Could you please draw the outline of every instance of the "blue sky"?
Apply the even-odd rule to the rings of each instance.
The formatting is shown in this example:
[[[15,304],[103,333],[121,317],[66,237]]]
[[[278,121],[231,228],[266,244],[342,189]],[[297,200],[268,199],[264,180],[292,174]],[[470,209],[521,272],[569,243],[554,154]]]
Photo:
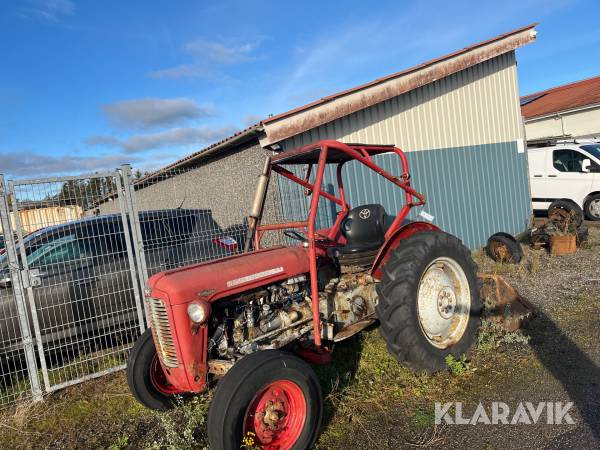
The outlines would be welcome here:
[[[261,118],[284,111],[332,93],[414,65],[538,20],[538,41],[517,51],[520,92],[524,94],[600,74],[600,2],[560,0],[480,1],[347,1],[341,2],[224,1],[218,2],[180,1],[4,0],[0,12],[0,43],[3,63],[0,78],[0,172],[17,176],[37,176],[111,168],[126,162],[144,170],[155,168],[201,148]]]

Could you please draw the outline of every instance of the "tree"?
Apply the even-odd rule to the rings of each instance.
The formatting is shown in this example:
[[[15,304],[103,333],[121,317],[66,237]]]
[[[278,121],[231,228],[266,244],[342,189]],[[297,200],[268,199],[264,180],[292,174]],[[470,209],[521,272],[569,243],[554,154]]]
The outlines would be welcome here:
[[[102,177],[98,178],[92,178],[76,180],[69,180],[64,183],[59,193],[54,198],[62,204],[71,205],[75,204],[80,206],[85,211],[91,209],[97,205],[103,199],[112,195],[117,195],[116,188],[116,184],[113,177]]]

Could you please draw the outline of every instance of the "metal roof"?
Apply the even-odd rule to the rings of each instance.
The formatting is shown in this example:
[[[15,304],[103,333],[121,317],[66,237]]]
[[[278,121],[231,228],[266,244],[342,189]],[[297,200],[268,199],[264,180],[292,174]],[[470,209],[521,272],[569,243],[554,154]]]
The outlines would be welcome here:
[[[314,164],[318,163],[319,157],[321,152],[322,146],[326,144],[331,145],[339,144],[338,142],[326,141],[322,141],[289,151],[279,153],[271,158],[272,163],[277,164]],[[380,154],[391,153],[394,145],[378,145],[354,143],[347,143],[346,145],[353,150],[364,151],[370,156],[374,156]],[[354,158],[349,154],[332,146],[328,150],[326,163],[330,164],[350,161]]]
[[[534,93],[521,97],[522,108],[521,108],[523,116],[527,119],[538,117],[591,105],[600,104],[600,76],[595,77],[556,87],[546,90]]]

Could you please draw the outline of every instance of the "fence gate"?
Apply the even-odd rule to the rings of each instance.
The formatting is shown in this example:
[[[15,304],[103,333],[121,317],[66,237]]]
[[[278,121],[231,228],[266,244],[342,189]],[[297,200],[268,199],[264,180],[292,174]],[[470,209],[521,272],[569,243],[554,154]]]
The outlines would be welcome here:
[[[124,368],[128,351],[144,328],[144,322],[133,247],[135,233],[130,224],[123,182],[119,171],[80,176],[10,181],[8,185],[8,198],[11,212],[9,229],[14,230],[19,261],[15,261],[15,269],[20,277],[20,283],[11,283],[15,291],[19,291],[28,303],[29,320],[14,321],[4,318],[2,325],[16,327],[18,321],[23,331],[22,347],[31,379],[37,380],[36,364],[40,371],[45,392],[50,392],[78,382]],[[97,205],[105,201],[114,202],[118,205],[114,214],[97,217]],[[35,335],[36,357],[31,355],[29,337]],[[30,386],[34,395],[38,395],[39,387]],[[19,294],[15,293],[15,305],[19,305]],[[5,237],[12,234],[4,231]]]
[[[1,228],[3,232],[3,247],[0,251],[0,408],[22,400],[41,397],[41,392],[38,375],[33,342],[27,311],[24,293],[20,281],[20,269],[15,248],[14,235],[10,232],[11,228],[10,216],[3,178],[0,174],[0,212]]]

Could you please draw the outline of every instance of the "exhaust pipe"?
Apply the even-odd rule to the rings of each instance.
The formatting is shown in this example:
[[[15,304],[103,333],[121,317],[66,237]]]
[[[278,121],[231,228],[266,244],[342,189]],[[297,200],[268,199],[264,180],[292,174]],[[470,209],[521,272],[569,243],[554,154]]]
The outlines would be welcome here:
[[[249,227],[247,232],[244,249],[244,253],[250,250],[256,229],[262,217],[265,201],[267,191],[270,178],[271,166],[271,160],[270,156],[266,156],[265,163],[262,172],[259,176],[258,180],[257,187],[250,214],[248,218]]]

